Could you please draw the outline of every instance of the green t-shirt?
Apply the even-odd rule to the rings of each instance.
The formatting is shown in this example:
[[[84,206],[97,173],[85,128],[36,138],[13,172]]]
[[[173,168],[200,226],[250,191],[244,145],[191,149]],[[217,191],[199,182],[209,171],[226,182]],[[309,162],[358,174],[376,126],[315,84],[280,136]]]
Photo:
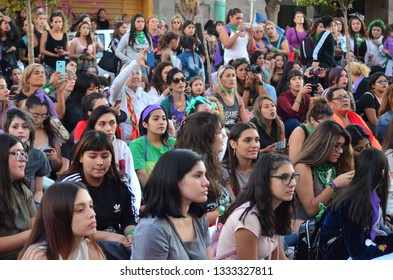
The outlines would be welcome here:
[[[149,140],[145,137],[141,137],[132,141],[129,146],[133,157],[135,170],[144,169],[146,170],[147,175],[150,175],[156,163],[161,156],[173,148],[176,139],[172,137],[169,137],[168,142],[168,146],[163,145],[163,146],[159,148],[151,144]],[[147,153],[146,150],[146,145],[147,147]]]

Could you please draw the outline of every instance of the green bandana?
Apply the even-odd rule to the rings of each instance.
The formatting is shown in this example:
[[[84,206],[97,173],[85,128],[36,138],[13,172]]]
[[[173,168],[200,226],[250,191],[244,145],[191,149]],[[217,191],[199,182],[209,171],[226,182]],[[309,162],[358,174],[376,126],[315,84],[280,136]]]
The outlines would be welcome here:
[[[233,93],[234,91],[234,89],[228,89],[220,88],[220,92],[223,93],[228,94],[228,95]]]
[[[317,41],[320,39],[321,35],[319,34],[315,34],[314,36]]]
[[[236,32],[238,29],[239,28],[230,23],[228,23],[228,25],[233,32]]]
[[[357,46],[360,47],[360,45],[364,42],[364,38],[363,35],[354,34],[355,41]]]
[[[333,181],[336,177],[336,171],[334,165],[335,164],[322,164],[313,168],[318,177],[321,181],[325,187],[329,185],[331,181]]]
[[[142,45],[143,43],[144,45],[145,39],[146,38],[144,32],[140,31],[142,32],[135,32],[136,38],[136,39],[138,42],[138,43]]]

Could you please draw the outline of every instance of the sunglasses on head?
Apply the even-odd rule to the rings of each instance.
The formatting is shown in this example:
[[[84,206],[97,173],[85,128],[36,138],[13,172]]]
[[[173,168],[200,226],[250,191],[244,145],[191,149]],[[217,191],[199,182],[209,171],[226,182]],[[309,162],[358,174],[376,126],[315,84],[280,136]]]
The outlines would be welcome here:
[[[183,77],[179,78],[176,78],[171,81],[175,84],[178,84],[180,81],[184,83],[185,82],[185,78]]]

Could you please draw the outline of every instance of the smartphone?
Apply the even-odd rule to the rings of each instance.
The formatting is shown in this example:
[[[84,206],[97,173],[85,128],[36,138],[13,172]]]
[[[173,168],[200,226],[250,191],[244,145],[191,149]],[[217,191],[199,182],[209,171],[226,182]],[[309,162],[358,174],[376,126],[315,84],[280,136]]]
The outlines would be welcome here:
[[[155,61],[154,56],[154,52],[152,51],[148,51],[147,56],[147,66],[154,67]]]
[[[44,149],[43,152],[48,153],[52,152],[54,149],[52,148],[46,148],[48,149]]]
[[[66,74],[66,65],[65,61],[61,60],[57,60],[59,61],[56,61],[56,72],[60,72],[63,76],[64,75]],[[62,81],[65,79],[63,78],[59,79]]]
[[[13,100],[15,96],[17,93],[17,91],[19,87],[18,85],[12,85],[10,89],[9,96],[9,100]]]
[[[282,140],[277,142],[276,144],[276,148],[277,150],[281,150],[286,148],[286,140],[284,139]]]
[[[121,101],[123,100],[119,99],[115,101],[115,106],[119,105],[120,103],[121,105]]]
[[[84,48],[86,49],[83,49],[83,53],[87,53],[88,52],[88,48]]]
[[[60,50],[64,49],[63,48],[63,46],[57,46],[56,48]]]

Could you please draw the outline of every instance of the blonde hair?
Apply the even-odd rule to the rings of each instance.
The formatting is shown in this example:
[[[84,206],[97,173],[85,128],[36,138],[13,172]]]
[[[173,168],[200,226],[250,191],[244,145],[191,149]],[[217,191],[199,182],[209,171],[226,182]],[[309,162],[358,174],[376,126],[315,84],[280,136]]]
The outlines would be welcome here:
[[[215,96],[206,96],[206,97],[208,100],[216,105],[219,112],[219,117],[220,115],[221,119],[225,121],[225,113],[223,105]]]
[[[27,80],[28,80],[33,72],[37,67],[41,67],[44,71],[45,70],[43,65],[41,64],[35,63],[31,63],[33,64],[29,64],[24,70],[21,79],[22,89],[24,93],[28,92],[29,90],[29,85]]]
[[[369,77],[370,69],[366,64],[359,62],[350,62],[349,67],[347,63],[346,67],[345,65],[345,69],[348,73],[350,70],[352,74],[357,75],[362,75],[367,78]]]

